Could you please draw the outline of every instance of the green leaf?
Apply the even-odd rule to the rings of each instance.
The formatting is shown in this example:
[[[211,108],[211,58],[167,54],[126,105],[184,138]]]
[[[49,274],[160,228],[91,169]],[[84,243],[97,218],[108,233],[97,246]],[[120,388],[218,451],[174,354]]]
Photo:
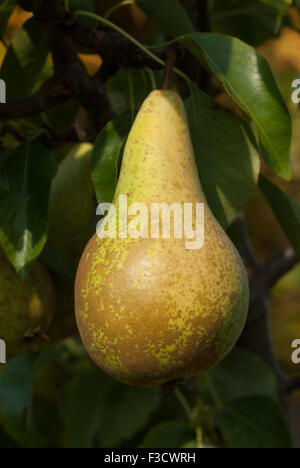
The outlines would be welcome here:
[[[189,441],[192,435],[192,431],[188,424],[188,423],[176,421],[167,421],[159,424],[149,431],[140,447],[145,448],[180,448]]]
[[[45,368],[48,364],[53,362],[59,358],[60,347],[55,345],[38,354],[31,351],[20,354],[1,367],[0,380],[0,423],[1,427],[7,436],[19,445],[25,448],[39,448],[45,446],[45,441],[37,427],[36,421],[33,412],[33,395],[34,389],[39,372]],[[0,448],[2,435],[0,429]]]
[[[261,2],[269,5],[276,9],[282,14],[284,14],[287,9],[291,6],[292,6],[293,0],[260,0]]]
[[[63,404],[64,408],[63,410],[65,423],[64,440],[64,448],[89,448],[93,447],[94,440],[100,423],[102,405],[105,397],[109,392],[112,385],[112,381],[104,376],[99,369],[93,368],[87,371],[75,379],[71,384],[66,387]]]
[[[9,182],[6,169],[4,164],[1,160],[0,163],[0,189],[6,191],[10,190],[9,189]]]
[[[115,113],[118,114],[124,113],[128,111],[132,111],[132,106],[134,110],[139,108],[143,102],[153,89],[148,73],[144,70],[132,68],[127,69],[121,68],[116,75],[109,80],[108,85],[110,93],[110,99],[114,108]],[[162,70],[152,72],[157,84],[162,82],[163,74]],[[130,85],[132,88],[132,96],[130,96]]]
[[[27,96],[31,93],[38,78],[43,69],[48,53],[48,49],[43,34],[43,30],[40,24],[33,19],[29,19],[14,35],[11,43],[5,56],[1,71],[1,78],[6,82],[7,88],[7,101],[14,101]]]
[[[181,41],[200,61],[206,63],[211,70],[223,84],[229,94],[244,112],[249,115],[256,125],[265,160],[271,169],[284,178],[289,179],[291,175],[289,154],[291,141],[291,118],[283,99],[278,89],[267,61],[252,47],[233,37],[211,33],[196,33],[185,36]]]
[[[273,401],[265,397],[249,397],[242,399],[233,401],[218,412],[217,421],[220,427],[224,437],[230,448],[292,448],[291,436],[282,412],[278,405]]]
[[[240,347],[236,347],[224,361],[214,368],[199,378],[200,384],[203,380],[203,383],[209,379],[210,385],[213,385],[215,391],[222,402],[226,403],[236,399],[255,396],[264,396],[277,401],[277,384],[276,377],[270,367],[256,354]]]
[[[285,194],[274,184],[263,176],[261,175],[259,182],[259,186],[266,199],[271,207],[283,230],[300,259],[300,204]]]
[[[1,403],[0,410],[0,422],[7,435],[16,442],[23,447],[29,447],[36,448],[45,446],[43,439],[39,434],[35,425],[31,418],[31,412],[30,408],[32,395],[33,383],[33,369],[36,357],[36,354],[30,352],[20,355],[4,366],[0,376],[0,399]]]
[[[229,111],[219,106],[211,99],[199,92],[195,92],[192,97],[186,101],[187,112],[189,119],[196,160],[199,170],[200,179],[210,207],[223,228],[227,228],[252,195],[257,184],[260,167],[259,159],[254,138],[249,128],[239,118]]]
[[[98,137],[95,144],[93,154],[93,168],[92,172],[95,190],[98,203],[109,203],[112,201],[115,191],[117,183],[119,162],[123,146],[132,125],[132,118],[129,112],[118,117],[110,122],[103,128]]]
[[[143,429],[152,413],[157,409],[161,401],[161,396],[159,388],[143,388],[131,387],[121,384],[115,383],[115,384],[105,399],[103,403],[101,415],[100,430],[99,434],[102,447],[113,447],[118,445],[122,442],[134,436],[139,430]]]
[[[55,160],[45,147],[36,142],[29,142],[21,145],[11,154],[6,163],[6,167],[11,188],[8,192],[0,189],[0,241],[7,256],[22,279],[26,279],[32,267],[33,262],[40,254],[46,242],[47,237],[48,211],[49,198],[51,183],[57,168]]]
[[[52,271],[68,279],[73,280],[75,275],[76,271],[77,262],[73,262],[63,254],[48,240],[43,250],[40,257],[45,266]]]
[[[160,25],[164,32],[168,33],[171,36],[176,37],[181,35],[190,33],[195,31],[191,21],[184,7],[176,0],[165,0],[162,2],[150,0],[135,0],[135,3],[155,22]]]
[[[160,402],[160,397],[158,389],[140,389],[126,386],[118,383],[108,377],[97,368],[93,367],[74,380],[71,386],[66,388],[65,401],[63,403],[66,426],[65,433],[65,446],[69,448],[88,448],[94,445],[96,435],[98,432],[102,447],[113,447],[118,445],[123,441],[131,437],[146,424],[151,413],[157,408]]]
[[[0,7],[0,40],[2,39],[5,32],[8,20],[16,5],[16,0],[5,0]]]
[[[278,12],[273,8],[263,3],[259,0],[214,0],[211,16],[211,27],[212,31],[230,35],[238,38],[251,45],[256,46],[268,39],[274,37],[278,34]]]

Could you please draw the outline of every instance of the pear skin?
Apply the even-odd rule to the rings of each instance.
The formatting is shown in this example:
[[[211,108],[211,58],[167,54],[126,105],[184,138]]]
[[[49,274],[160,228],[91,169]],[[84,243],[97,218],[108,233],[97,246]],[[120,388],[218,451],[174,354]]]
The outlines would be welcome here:
[[[1,251],[0,256],[0,338],[6,342],[6,352],[9,357],[14,355],[26,348],[40,342],[42,337],[46,332],[51,323],[55,310],[55,293],[51,278],[48,272],[42,264],[37,262],[28,278],[25,282],[21,281],[13,268],[3,253]]]
[[[96,235],[91,239],[84,252],[78,269],[75,288],[75,304],[77,323],[84,344],[89,354],[99,367],[119,381],[136,386],[155,386],[172,380],[189,378],[214,366],[231,351],[239,337],[246,321],[249,304],[249,291],[248,278],[239,254],[214,217],[207,204],[198,175],[184,105],[179,95],[172,91],[153,91],[145,101],[134,123],[126,145],[118,184],[113,204],[117,214],[117,226],[120,218],[119,201],[121,195],[128,195],[128,206],[137,202],[146,204],[151,213],[151,203],[195,203],[204,204],[204,245],[198,249],[186,249],[186,238],[176,238],[174,231],[170,238],[132,237],[100,238]],[[104,222],[97,233],[103,236]]]

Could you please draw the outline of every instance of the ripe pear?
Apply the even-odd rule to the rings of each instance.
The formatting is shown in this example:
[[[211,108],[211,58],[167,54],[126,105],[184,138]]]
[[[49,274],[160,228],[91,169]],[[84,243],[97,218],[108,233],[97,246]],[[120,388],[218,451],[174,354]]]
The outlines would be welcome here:
[[[125,230],[117,238],[105,237],[105,221],[97,233],[90,241],[83,255],[78,269],[75,288],[75,305],[77,322],[83,342],[92,359],[107,373],[119,381],[136,386],[153,386],[173,380],[189,378],[212,367],[225,357],[237,341],[245,324],[249,303],[249,291],[248,278],[239,254],[214,217],[207,204],[198,175],[184,105],[177,92],[165,91],[153,91],[143,105],[134,123],[126,145],[118,184],[112,207],[105,219],[109,219],[115,208],[117,213],[117,226],[120,220],[119,205],[120,195],[128,195],[128,207],[137,202],[142,203],[151,211],[151,203],[183,203],[204,204],[204,226],[205,240],[201,249],[187,249],[186,238],[177,238],[173,232],[170,238],[132,237],[123,238]]]
[[[50,198],[49,211],[49,226],[48,239],[58,250],[68,258],[74,260],[79,259],[90,235],[90,226],[95,210],[95,203],[91,169],[92,145],[88,143],[83,143],[75,146],[60,163],[58,171],[53,181]]]
[[[41,337],[45,334],[52,320],[55,309],[55,293],[51,278],[44,266],[40,263],[36,263],[28,279],[24,283],[20,280],[15,271],[3,253],[1,251],[0,256],[0,338],[5,341],[7,355],[11,356],[21,351],[22,349],[41,341]]]

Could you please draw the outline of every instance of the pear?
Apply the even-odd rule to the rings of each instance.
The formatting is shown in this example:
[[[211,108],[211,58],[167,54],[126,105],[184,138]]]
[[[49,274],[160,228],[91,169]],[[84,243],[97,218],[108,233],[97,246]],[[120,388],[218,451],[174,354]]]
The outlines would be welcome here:
[[[90,235],[90,226],[95,210],[95,202],[91,171],[91,161],[93,146],[88,143],[83,143],[75,146],[60,163],[58,171],[53,181],[50,198],[49,211],[49,226],[48,239],[64,256],[72,260],[79,259]]]
[[[22,282],[2,251],[0,254],[0,338],[6,342],[6,352],[9,357],[14,355],[31,345],[42,341],[41,339],[46,332],[52,320],[55,309],[55,293],[51,278],[44,266],[37,261],[30,275],[26,281]]]
[[[124,153],[120,176],[113,204],[95,236],[89,242],[80,261],[75,284],[75,305],[77,322],[82,339],[87,351],[100,368],[119,381],[135,386],[153,386],[179,379],[187,379],[214,366],[230,352],[238,339],[245,324],[249,303],[249,291],[248,278],[239,254],[214,217],[207,204],[198,175],[184,105],[177,93],[164,90],[152,92],[143,104],[131,130]],[[204,243],[201,248],[187,248],[186,238],[180,238],[174,233],[167,239],[161,235],[155,238],[141,230],[141,236],[136,238],[132,235],[125,237],[125,229],[115,238],[106,234],[108,226],[106,222],[116,210],[118,224],[123,215],[119,210],[120,200],[125,194],[128,198],[128,208],[134,203],[142,203],[150,210],[153,203],[190,203],[204,207]]]
[[[279,282],[273,287],[270,304],[270,331],[275,352],[281,364],[289,374],[299,375],[299,367],[292,362],[291,355],[294,350],[291,346],[294,340],[300,338],[300,292],[299,288],[300,280],[300,263],[295,268],[281,278]]]

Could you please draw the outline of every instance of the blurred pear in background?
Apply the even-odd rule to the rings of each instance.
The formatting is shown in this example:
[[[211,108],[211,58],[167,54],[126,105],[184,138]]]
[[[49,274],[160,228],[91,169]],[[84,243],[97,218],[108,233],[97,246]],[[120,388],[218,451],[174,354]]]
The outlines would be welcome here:
[[[54,315],[56,303],[54,287],[51,278],[46,269],[41,263],[37,262],[27,280],[22,282],[5,256],[3,252],[0,252],[0,337],[5,341],[7,353],[9,357],[16,354],[26,348],[46,339],[46,334]]]
[[[76,262],[79,258],[92,232],[92,221],[95,214],[95,202],[91,171],[92,145],[88,143],[83,143],[75,146],[60,163],[58,171],[53,181],[50,198],[49,219],[49,231],[48,238],[51,243],[58,250],[66,257]]]

